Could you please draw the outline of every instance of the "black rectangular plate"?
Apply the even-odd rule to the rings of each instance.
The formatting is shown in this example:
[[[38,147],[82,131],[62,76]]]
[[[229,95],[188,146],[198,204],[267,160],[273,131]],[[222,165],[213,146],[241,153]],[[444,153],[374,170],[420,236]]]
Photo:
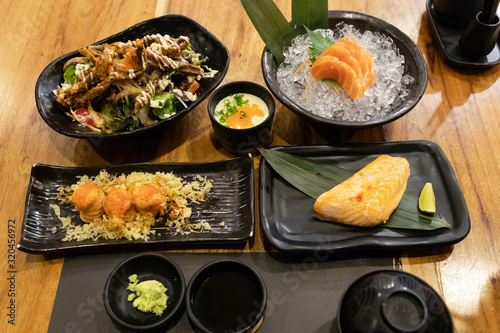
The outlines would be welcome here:
[[[351,226],[338,223],[323,222],[313,218],[313,205],[315,201],[291,185],[276,173],[265,159],[261,159],[259,187],[260,205],[260,216],[263,232],[272,245],[282,251],[300,252],[305,251],[326,251],[330,252],[372,249],[408,249],[426,246],[447,245],[456,243],[465,238],[470,229],[470,219],[462,192],[454,172],[444,153],[438,145],[429,141],[409,141],[401,142],[363,144],[350,144],[335,146],[290,146],[272,148],[283,152],[311,158],[320,161],[337,165],[355,172],[382,154],[404,157],[410,162],[410,174],[406,192],[418,196],[426,182],[432,182],[436,198],[437,211],[451,224],[451,228],[428,231],[395,229],[386,228],[381,226],[366,228]]]
[[[23,251],[31,253],[46,253],[56,251],[82,250],[99,247],[109,247],[137,245],[157,245],[174,243],[231,242],[245,241],[254,235],[254,181],[253,160],[250,155],[224,161],[201,163],[166,163],[134,164],[100,167],[64,167],[35,164],[32,168],[30,181],[27,193],[21,237],[18,248]],[[57,195],[58,188],[76,183],[77,177],[85,174],[91,176],[97,175],[103,168],[111,174],[127,174],[134,171],[143,172],[172,172],[177,176],[181,176],[189,181],[195,175],[205,176],[213,182],[213,187],[206,201],[198,204],[191,204],[192,214],[190,221],[194,223],[206,220],[211,226],[211,230],[180,234],[160,225],[152,227],[157,231],[146,241],[142,240],[130,241],[125,239],[115,240],[104,239],[79,241],[61,241],[65,234],[60,231],[53,233],[51,228],[62,225],[49,204],[58,204]],[[73,223],[83,223],[72,205],[60,205],[62,217],[71,216]]]

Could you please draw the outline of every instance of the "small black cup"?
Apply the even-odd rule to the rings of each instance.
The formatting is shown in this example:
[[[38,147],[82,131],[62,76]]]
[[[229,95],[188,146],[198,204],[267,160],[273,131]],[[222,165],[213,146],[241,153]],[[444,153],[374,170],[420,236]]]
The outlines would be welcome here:
[[[234,155],[246,155],[249,153],[253,155],[258,155],[258,148],[269,146],[273,140],[272,126],[275,112],[275,103],[273,98],[267,89],[262,86],[252,82],[246,81],[235,81],[224,85],[220,87],[213,93],[208,102],[208,111],[216,137],[224,149]],[[214,113],[217,104],[223,99],[231,94],[237,93],[246,93],[254,95],[262,99],[267,105],[269,110],[269,114],[263,122],[250,128],[242,129],[236,129],[224,126],[215,118]]]
[[[483,23],[481,19],[482,12],[479,12],[474,19],[469,25],[462,36],[459,42],[460,50],[464,55],[473,58],[477,58],[487,56],[494,48],[497,43],[500,29],[500,19],[496,15],[492,24]]]

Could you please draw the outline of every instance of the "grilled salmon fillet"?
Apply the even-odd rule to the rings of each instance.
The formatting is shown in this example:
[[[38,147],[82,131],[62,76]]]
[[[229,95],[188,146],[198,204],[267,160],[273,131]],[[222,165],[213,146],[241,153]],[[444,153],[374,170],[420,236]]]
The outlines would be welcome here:
[[[314,217],[321,220],[338,222],[346,224],[367,227],[377,225],[386,221],[399,204],[406,189],[410,172],[409,163],[405,158],[382,155],[357,172],[351,177],[318,197],[314,205]]]

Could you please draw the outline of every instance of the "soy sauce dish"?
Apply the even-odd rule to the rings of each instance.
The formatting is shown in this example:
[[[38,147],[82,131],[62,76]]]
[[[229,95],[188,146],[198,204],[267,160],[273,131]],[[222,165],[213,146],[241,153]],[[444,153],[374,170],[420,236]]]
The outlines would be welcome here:
[[[160,253],[144,253],[132,257],[119,264],[112,272],[106,282],[103,295],[105,308],[114,325],[122,332],[164,332],[174,326],[180,319],[184,312],[185,281],[183,273],[175,262]],[[166,307],[160,315],[150,312],[144,312],[133,306],[133,299],[128,299],[133,292],[128,288],[130,284],[129,276],[136,274],[139,282],[153,281],[157,284],[161,283],[166,289]],[[135,296],[140,297],[137,291]]]
[[[269,146],[273,141],[272,125],[274,117],[275,107],[275,103],[273,97],[264,87],[252,82],[246,81],[236,81],[224,85],[217,89],[210,98],[208,104],[208,113],[217,139],[225,150],[234,155],[258,154],[257,148]]]
[[[381,270],[366,274],[355,281],[351,285],[345,292],[340,301],[337,315],[338,333],[357,332],[417,333],[432,332],[453,333],[454,329],[451,315],[445,303],[436,291],[424,281],[412,274],[396,270]]]
[[[222,332],[247,333],[256,332],[264,319],[264,313],[267,300],[267,293],[264,281],[258,272],[251,266],[237,260],[219,260],[205,266],[196,272],[190,281],[186,293],[186,309],[192,328],[197,332],[207,333]]]

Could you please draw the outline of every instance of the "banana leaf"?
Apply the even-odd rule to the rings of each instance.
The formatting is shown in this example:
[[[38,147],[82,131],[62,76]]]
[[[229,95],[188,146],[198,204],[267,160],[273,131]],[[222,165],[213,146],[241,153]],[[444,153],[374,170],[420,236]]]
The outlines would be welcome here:
[[[290,45],[293,34],[292,27],[272,0],[240,0],[246,12],[260,36],[271,53],[272,53],[278,64],[281,64],[284,60],[283,49]]]
[[[328,29],[328,0],[292,0],[292,28],[298,28],[303,26],[307,27],[311,30],[320,29]]]
[[[308,158],[268,149],[258,149],[265,159],[276,172],[289,183],[305,194],[315,199],[320,195],[342,182],[355,173],[337,166],[324,163]],[[438,213],[431,215],[422,214],[418,209],[418,198],[408,193],[405,193],[398,207],[386,222],[379,226],[390,228],[421,230],[432,230],[442,228],[451,228],[450,224]]]

